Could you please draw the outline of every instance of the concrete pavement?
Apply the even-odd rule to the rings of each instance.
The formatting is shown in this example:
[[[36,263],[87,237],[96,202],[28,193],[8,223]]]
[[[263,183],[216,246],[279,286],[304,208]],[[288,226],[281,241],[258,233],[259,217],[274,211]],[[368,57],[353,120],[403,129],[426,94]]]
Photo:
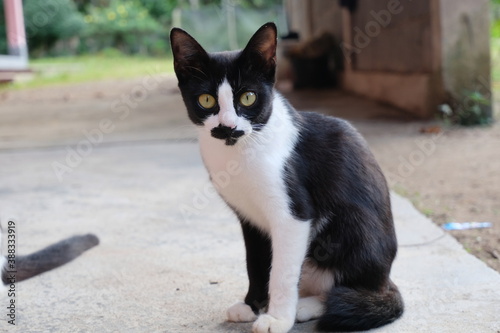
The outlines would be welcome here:
[[[2,222],[14,220],[18,229],[18,254],[30,252],[72,234],[92,232],[98,235],[101,241],[100,245],[68,265],[17,285],[17,328],[23,332],[240,332],[249,331],[250,324],[229,324],[224,321],[225,308],[243,296],[247,285],[245,273],[244,250],[237,221],[210,189],[195,143],[156,143],[117,146],[104,146],[97,148],[60,183],[50,166],[65,155],[64,149],[57,149],[1,153],[2,167],[2,187],[0,191]],[[406,302],[405,316],[392,325],[382,328],[379,332],[495,332],[499,330],[500,275],[469,254],[453,239],[415,210],[406,199],[393,194],[392,199],[400,248],[393,270],[393,279],[400,287]],[[295,325],[294,332],[311,332],[313,323]],[[3,315],[0,327],[10,329]],[[2,297],[5,306],[8,297]]]

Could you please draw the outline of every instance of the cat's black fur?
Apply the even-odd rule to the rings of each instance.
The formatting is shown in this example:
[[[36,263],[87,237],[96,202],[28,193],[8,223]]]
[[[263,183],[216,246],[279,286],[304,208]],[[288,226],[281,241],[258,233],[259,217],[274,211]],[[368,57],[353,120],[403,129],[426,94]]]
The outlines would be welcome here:
[[[389,194],[385,179],[366,143],[355,129],[344,120],[313,113],[298,112],[287,104],[287,108],[300,135],[294,147],[292,155],[285,164],[283,175],[290,200],[290,209],[296,218],[305,221],[311,221],[311,240],[305,257],[319,268],[333,272],[334,285],[326,301],[326,310],[319,320],[317,326],[319,330],[336,331],[366,330],[388,324],[401,316],[404,307],[400,293],[389,277],[391,266],[397,252],[397,244],[392,217]],[[275,58],[260,54],[259,46],[267,42],[269,31],[276,30],[274,24],[268,23],[257,32],[243,51],[212,54],[206,53],[192,37],[182,30],[174,28],[171,33],[176,73],[179,80],[179,86],[191,120],[197,125],[202,125],[208,113],[196,104],[196,96],[208,92],[216,96],[217,88],[225,77],[233,87],[243,84],[246,90],[256,91],[259,97],[259,103],[249,110],[239,110],[235,102],[236,112],[248,112],[246,116],[257,130],[265,126],[272,111],[273,90],[275,71]],[[246,248],[247,270],[250,283],[245,302],[256,312],[265,308],[268,301],[268,286],[272,256],[272,240],[238,212],[238,207],[232,207],[240,219]],[[232,131],[222,129],[211,135],[215,138],[229,140],[231,145],[236,144],[238,138],[231,139]],[[273,59],[266,63],[262,58]]]
[[[30,278],[61,266],[73,260],[88,250],[99,244],[99,239],[93,234],[75,236],[62,240],[45,248],[28,255],[20,255],[13,258],[6,257],[6,260],[12,260],[5,262],[4,267],[0,267],[1,273],[1,278],[4,285],[8,285],[11,283],[16,283]]]
[[[258,313],[260,309],[265,309],[268,302],[268,286],[271,264],[272,255],[271,240],[259,230],[246,221],[243,217],[239,217],[241,224],[245,244],[247,268],[247,273],[250,281],[248,291],[244,300],[246,304],[250,305],[254,312]]]
[[[293,210],[298,217],[305,220],[311,219],[318,225],[313,227],[319,231],[310,245],[307,257],[311,259],[321,268],[333,270],[335,278],[335,286],[332,290],[327,303],[327,311],[317,324],[320,329],[329,330],[334,329],[343,331],[368,329],[380,326],[396,319],[402,314],[403,304],[397,288],[389,279],[390,268],[397,252],[397,243],[394,230],[388,190],[385,179],[363,139],[348,123],[342,120],[313,113],[300,113],[301,135],[296,147],[294,156],[287,165],[287,182]]]

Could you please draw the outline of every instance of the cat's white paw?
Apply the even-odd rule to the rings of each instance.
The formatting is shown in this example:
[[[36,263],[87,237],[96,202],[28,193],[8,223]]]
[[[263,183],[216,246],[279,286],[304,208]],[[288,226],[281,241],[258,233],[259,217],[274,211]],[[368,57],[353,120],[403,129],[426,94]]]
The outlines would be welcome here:
[[[227,317],[228,321],[235,322],[250,322],[254,321],[258,318],[257,317],[253,311],[250,306],[242,302],[238,302],[231,306],[227,311]]]
[[[298,302],[297,309],[296,320],[299,322],[303,322],[319,318],[323,314],[324,310],[324,303],[317,297],[312,297],[300,298]]]
[[[259,316],[255,323],[253,324],[252,333],[287,333],[293,326],[294,322],[293,318],[276,318],[268,314],[264,314]]]

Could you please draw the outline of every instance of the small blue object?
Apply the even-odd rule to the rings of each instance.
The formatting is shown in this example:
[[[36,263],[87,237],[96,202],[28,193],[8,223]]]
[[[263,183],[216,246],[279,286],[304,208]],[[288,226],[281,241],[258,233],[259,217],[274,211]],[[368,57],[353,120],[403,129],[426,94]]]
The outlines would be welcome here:
[[[462,223],[456,222],[449,222],[451,223],[446,223],[442,225],[442,228],[446,230],[462,230],[473,229],[484,228],[488,228],[492,227],[492,223],[490,222],[466,222]]]

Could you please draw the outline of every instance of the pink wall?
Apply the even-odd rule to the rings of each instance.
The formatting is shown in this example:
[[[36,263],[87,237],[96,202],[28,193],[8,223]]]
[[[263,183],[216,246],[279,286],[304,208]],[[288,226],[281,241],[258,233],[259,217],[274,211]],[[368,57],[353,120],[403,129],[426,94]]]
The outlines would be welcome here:
[[[4,5],[6,18],[7,28],[7,37],[9,48],[11,51],[18,55],[21,51],[26,49],[26,41],[24,21],[22,4],[22,0],[4,0]]]

